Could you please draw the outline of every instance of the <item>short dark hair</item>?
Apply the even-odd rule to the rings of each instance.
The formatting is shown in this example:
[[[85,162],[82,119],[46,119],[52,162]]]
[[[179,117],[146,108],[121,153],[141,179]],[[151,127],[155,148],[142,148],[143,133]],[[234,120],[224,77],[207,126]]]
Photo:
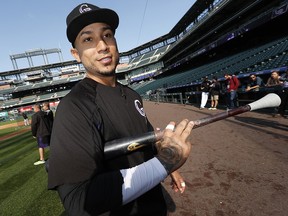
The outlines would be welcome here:
[[[41,110],[41,104],[40,103],[36,103],[35,105],[34,103],[34,107],[36,107]]]

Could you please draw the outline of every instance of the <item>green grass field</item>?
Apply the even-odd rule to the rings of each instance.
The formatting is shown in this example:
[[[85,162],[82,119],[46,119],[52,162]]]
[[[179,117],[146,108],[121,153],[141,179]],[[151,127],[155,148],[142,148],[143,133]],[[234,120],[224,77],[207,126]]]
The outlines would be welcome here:
[[[39,156],[36,141],[32,136],[30,130],[20,135],[18,135],[0,142],[0,216],[25,216],[23,215],[31,216],[51,216],[66,215],[58,196],[57,192],[47,190],[47,174],[45,170],[44,165],[34,166],[33,163],[38,160]],[[1,129],[0,133],[0,137],[16,131],[21,127],[17,128]],[[45,155],[46,159],[49,155],[49,150],[45,150]]]

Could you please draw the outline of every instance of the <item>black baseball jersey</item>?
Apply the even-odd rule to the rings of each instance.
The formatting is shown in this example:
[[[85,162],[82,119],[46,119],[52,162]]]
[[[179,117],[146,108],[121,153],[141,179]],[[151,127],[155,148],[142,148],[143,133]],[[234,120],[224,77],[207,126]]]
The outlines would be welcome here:
[[[48,124],[49,124],[46,118],[45,117],[45,112],[40,110],[32,115],[31,120],[31,131],[33,136],[36,137],[45,137],[50,136],[51,132],[49,129]]]
[[[123,180],[119,169],[126,169],[140,164],[154,157],[152,147],[143,148],[128,155],[124,155],[110,161],[105,160],[103,151],[105,142],[124,137],[128,137],[141,134],[145,132],[153,130],[152,126],[147,119],[144,111],[141,98],[136,92],[129,88],[117,83],[116,87],[109,87],[96,82],[88,78],[85,78],[72,88],[69,94],[62,99],[58,106],[54,121],[50,149],[48,180],[48,189],[57,189],[64,203],[70,206],[70,215],[95,215],[108,209],[115,209],[109,215],[141,215],[139,211],[145,215],[149,214],[166,215],[166,208],[160,184],[136,200],[121,207],[122,199],[122,186]]]

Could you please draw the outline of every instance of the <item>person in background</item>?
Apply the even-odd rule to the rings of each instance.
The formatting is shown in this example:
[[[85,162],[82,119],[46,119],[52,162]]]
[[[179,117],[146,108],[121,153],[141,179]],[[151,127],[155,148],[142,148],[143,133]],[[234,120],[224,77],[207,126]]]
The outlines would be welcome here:
[[[280,76],[278,71],[273,71],[272,70],[271,75],[267,81],[266,85],[264,86],[268,87],[272,87],[279,86],[283,83],[282,82],[280,79]]]
[[[34,165],[46,164],[45,163],[45,148],[49,147],[50,141],[50,136],[51,134],[48,125],[49,124],[44,112],[44,111],[41,110],[41,106],[37,102],[33,107],[35,113],[32,115],[31,120],[31,130],[33,137],[37,139],[38,148],[39,152],[39,160],[34,163]]]
[[[224,76],[225,80],[226,80],[227,98],[227,110],[232,109],[238,106],[237,103],[237,91],[240,84],[239,80],[238,79],[235,75],[233,75],[226,73]]]
[[[210,106],[209,110],[217,110],[218,103],[219,99],[220,91],[221,86],[216,76],[214,76],[212,80],[212,84],[210,86],[211,102],[211,108]]]
[[[270,76],[265,86],[269,88],[270,90],[268,91],[272,91],[271,90],[275,93],[281,97],[282,89],[282,83],[284,83],[280,80],[280,76],[278,71],[272,71]],[[278,117],[278,111],[279,107],[275,107],[277,108],[274,108],[274,113],[271,115],[274,117]]]
[[[285,112],[287,108],[288,110],[288,70],[286,70],[286,72],[282,74],[279,78],[279,81],[282,82],[282,90],[279,94],[279,95],[281,99],[281,103],[279,107],[278,108],[278,113],[273,116],[276,117],[281,117],[288,118],[285,116]]]
[[[42,109],[45,113],[45,118],[47,118],[48,122],[48,127],[51,135],[52,132],[52,129],[54,120],[54,116],[53,112],[50,108],[49,102],[44,102],[42,105]]]
[[[24,124],[25,126],[29,126],[30,124],[29,123],[29,119],[26,113],[27,112],[22,112],[22,116],[24,120]]]
[[[255,74],[250,74],[249,79],[249,81],[245,90],[247,92],[252,91],[254,92],[259,91],[260,87],[266,86],[265,85],[265,84],[262,79],[263,78],[261,78]]]
[[[201,98],[200,109],[204,109],[207,103],[209,95],[209,93],[211,82],[208,78],[208,76],[204,76],[200,87],[201,93]]]
[[[140,148],[128,154],[107,160],[104,153],[105,143],[111,140],[139,135],[154,130],[145,113],[140,95],[130,88],[117,82],[115,69],[119,61],[119,54],[115,37],[115,32],[119,23],[119,18],[116,12],[110,9],[100,8],[92,4],[84,3],[75,7],[66,18],[67,27],[66,32],[68,39],[72,45],[71,53],[77,61],[82,63],[86,71],[86,77],[75,85],[69,93],[62,99],[57,108],[53,125],[50,150],[48,177],[48,189],[57,190],[64,207],[69,216],[78,215],[84,216],[89,215],[153,215],[162,216],[167,215],[167,206],[163,195],[161,182],[171,174],[174,189],[183,192],[185,188],[185,181],[177,171],[186,162],[191,150],[191,145],[188,138],[194,124],[186,119],[177,124],[173,120],[169,123],[164,131],[162,139],[153,146],[145,148]]]

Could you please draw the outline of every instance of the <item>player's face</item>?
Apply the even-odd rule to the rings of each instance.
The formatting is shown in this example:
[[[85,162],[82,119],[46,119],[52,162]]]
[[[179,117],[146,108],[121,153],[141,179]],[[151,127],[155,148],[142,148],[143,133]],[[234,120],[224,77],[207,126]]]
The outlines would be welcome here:
[[[104,77],[114,76],[116,67],[118,63],[119,59],[119,54],[114,34],[110,27],[106,24],[102,23],[93,23],[83,28],[79,33],[74,43],[75,47],[70,51],[77,61],[82,63],[87,71],[87,75],[92,78],[96,78],[100,79]]]

